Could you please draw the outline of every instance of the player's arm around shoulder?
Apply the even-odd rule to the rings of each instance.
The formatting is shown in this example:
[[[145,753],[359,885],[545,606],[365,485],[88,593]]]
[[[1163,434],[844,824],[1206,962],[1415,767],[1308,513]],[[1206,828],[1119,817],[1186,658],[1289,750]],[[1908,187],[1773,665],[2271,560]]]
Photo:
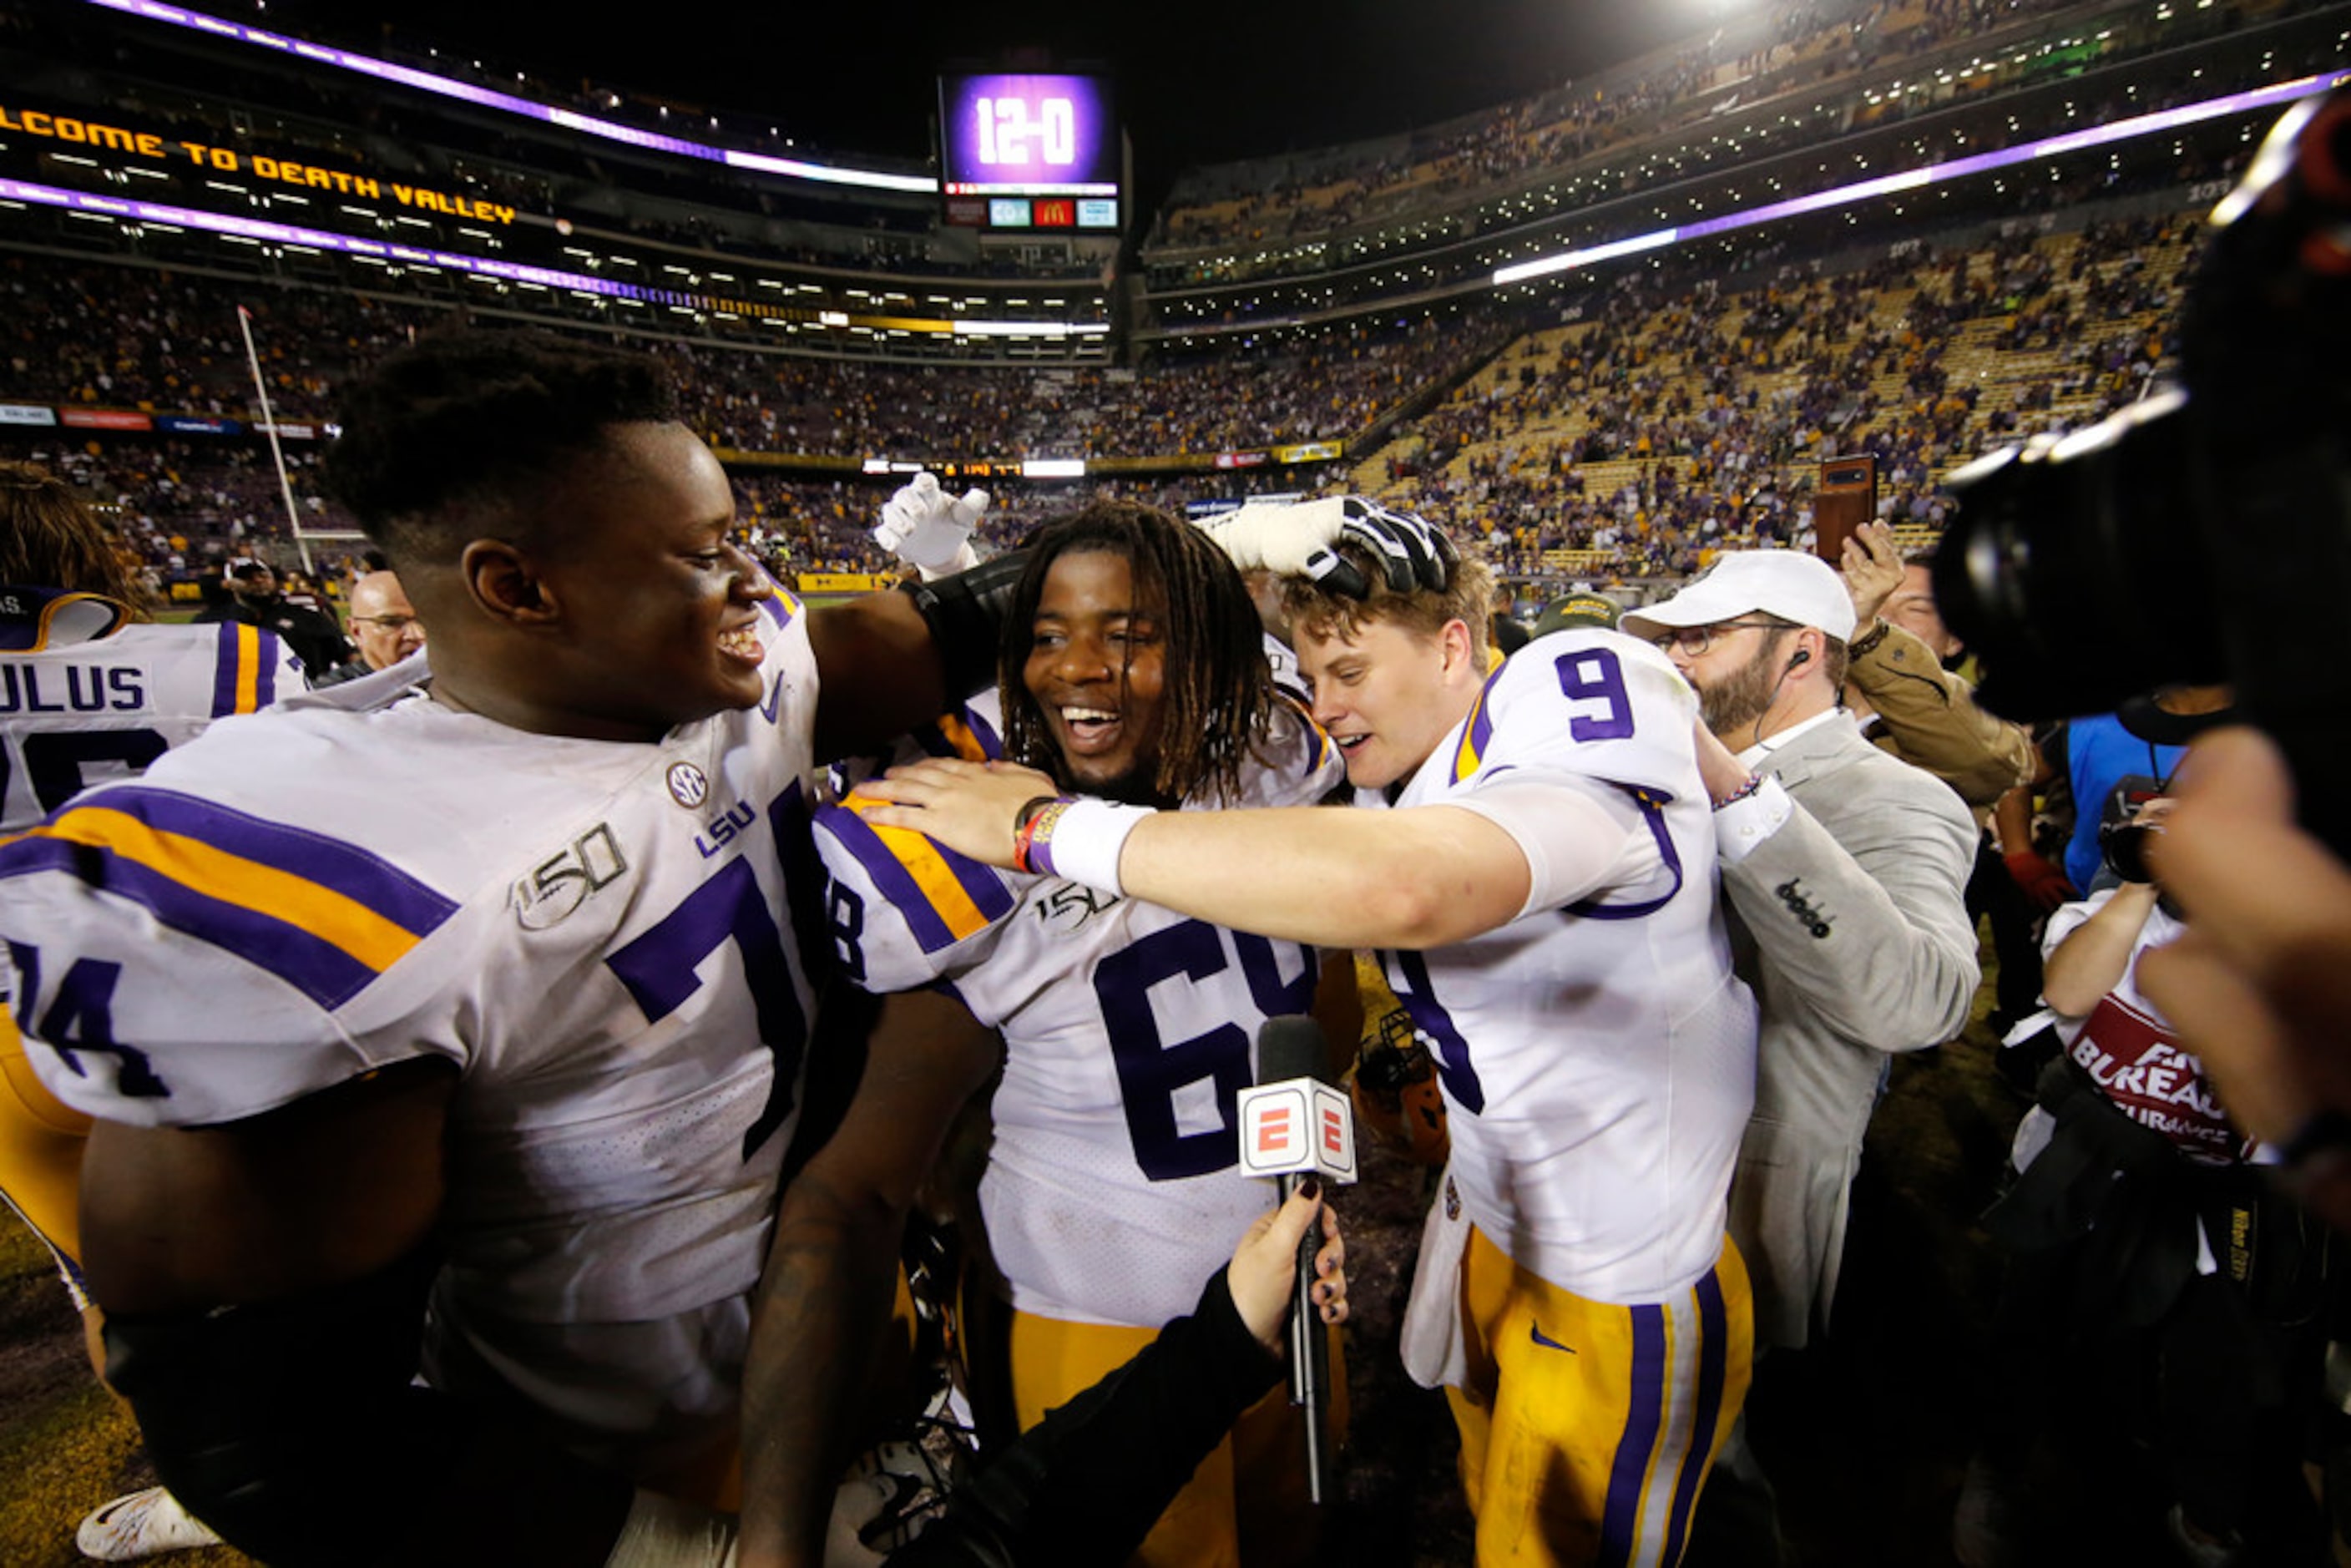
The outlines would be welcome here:
[[[1431,948],[1480,935],[1519,915],[1531,883],[1527,856],[1509,832],[1476,812],[1455,806],[1429,805],[1384,811],[1305,807],[1155,813],[1134,829],[1118,861],[1124,893],[1235,930],[1328,947]]]
[[[1448,800],[1382,811],[1305,808],[1157,811],[1084,804],[1056,821],[1053,857],[1059,875],[1082,862],[1088,872],[1077,879],[1233,929],[1326,947],[1433,948],[1485,934],[1526,913],[1537,879],[1528,847],[1495,817]],[[1654,650],[1609,633],[1610,647],[1516,676],[1506,663],[1494,690],[1552,694],[1541,717],[1569,729],[1577,720],[1669,759],[1677,781],[1697,789],[1688,734],[1695,701]],[[996,867],[1021,864],[1019,833],[1059,789],[1046,775],[1017,767],[931,757],[896,768],[869,787],[871,822],[923,832],[938,843]],[[1557,792],[1561,811],[1576,811],[1580,791],[1610,788],[1602,780],[1648,773],[1549,754],[1578,744],[1572,737],[1549,748],[1533,744],[1496,755],[1529,775],[1570,769],[1580,776]],[[1479,754],[1481,732],[1473,715],[1459,735],[1464,745],[1423,765],[1499,776],[1499,764]],[[1637,723],[1636,706],[1650,697],[1673,705],[1670,722]],[[1624,834],[1617,824],[1604,822],[1602,868],[1613,864]],[[1618,659],[1656,662],[1638,682],[1624,679]],[[1545,727],[1517,722],[1513,732],[1531,737]]]
[[[1724,887],[1767,959],[1839,1036],[1879,1051],[1910,1051],[1942,1042],[1963,1028],[1980,976],[1974,931],[1965,911],[1965,888],[1973,858],[1975,833],[1971,817],[1953,792],[1936,777],[1872,749],[1849,766],[1817,776],[1803,791],[1818,810],[1793,798],[1787,821],[1738,862],[1723,865]]]
[[[1634,639],[1597,632],[1557,634],[1531,644],[1497,669],[1455,738],[1422,766],[1447,770],[1458,789],[1443,799],[1386,810],[1186,813],[1204,827],[1145,822],[1129,841],[1119,866],[1129,892],[1237,928],[1336,947],[1435,948],[1484,935],[1538,907],[1560,905],[1608,883],[1620,868],[1628,835],[1649,842],[1634,812],[1611,808],[1609,777],[1690,772],[1688,727],[1695,703],[1663,657]],[[1211,913],[1179,901],[1214,899],[1223,907]]]
[[[812,610],[801,607],[819,681],[814,732],[815,756],[820,762],[884,750],[897,738],[951,706],[946,674],[930,627],[910,596],[894,589],[864,594],[846,603]]]

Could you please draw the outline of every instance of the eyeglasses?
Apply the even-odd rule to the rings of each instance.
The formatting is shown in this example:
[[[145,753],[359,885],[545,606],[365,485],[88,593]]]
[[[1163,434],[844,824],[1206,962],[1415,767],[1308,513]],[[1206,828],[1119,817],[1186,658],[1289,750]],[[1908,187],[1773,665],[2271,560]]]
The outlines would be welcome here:
[[[418,624],[417,617],[410,615],[389,614],[374,616],[352,616],[349,619],[355,623],[362,622],[374,624],[392,633],[397,633],[413,625]]]
[[[1696,658],[1705,655],[1720,634],[1732,630],[1743,629],[1788,630],[1782,622],[1768,620],[1736,620],[1704,625],[1674,629],[1658,634],[1651,639],[1656,647],[1669,653],[1677,651],[1686,657]]]

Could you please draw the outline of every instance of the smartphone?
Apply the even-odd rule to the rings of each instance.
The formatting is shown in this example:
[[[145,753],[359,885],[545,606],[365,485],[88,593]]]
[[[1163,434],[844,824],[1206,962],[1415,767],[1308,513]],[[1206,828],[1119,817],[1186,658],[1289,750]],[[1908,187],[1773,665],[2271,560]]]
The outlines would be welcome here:
[[[1834,568],[1841,564],[1843,543],[1864,523],[1875,520],[1877,498],[1876,457],[1870,454],[1823,459],[1814,494],[1813,513],[1816,554]]]

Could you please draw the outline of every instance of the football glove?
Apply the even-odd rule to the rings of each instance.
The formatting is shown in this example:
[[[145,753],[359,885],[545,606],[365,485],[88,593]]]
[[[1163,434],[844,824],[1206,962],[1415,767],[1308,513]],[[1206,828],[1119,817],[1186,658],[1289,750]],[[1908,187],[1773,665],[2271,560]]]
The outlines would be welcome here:
[[[872,538],[901,560],[920,570],[926,578],[968,569],[978,561],[968,542],[991,498],[987,492],[974,488],[958,499],[942,493],[936,477],[925,470],[894,493],[884,506]]]
[[[1346,541],[1363,548],[1382,569],[1391,591],[1440,591],[1449,584],[1458,556],[1448,538],[1416,516],[1390,511],[1361,497],[1343,497],[1290,504],[1248,504],[1205,525],[1207,534],[1242,570],[1264,570],[1286,576],[1301,576],[1349,597],[1364,598],[1370,591],[1367,581],[1333,547]]]

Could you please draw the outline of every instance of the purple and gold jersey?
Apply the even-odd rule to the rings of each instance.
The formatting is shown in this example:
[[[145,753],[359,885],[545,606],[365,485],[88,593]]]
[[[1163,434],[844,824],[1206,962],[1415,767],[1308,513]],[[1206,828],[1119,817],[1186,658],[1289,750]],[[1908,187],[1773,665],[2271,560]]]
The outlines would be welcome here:
[[[120,607],[94,596],[0,588],[0,831],[27,828],[89,786],[136,776],[171,748],[186,743],[219,718],[251,713],[304,689],[298,666],[277,636],[251,625],[115,624]],[[76,635],[78,622],[93,635]]]
[[[1006,1071],[993,1103],[994,1141],[980,1192],[992,1250],[1019,1311],[1066,1321],[1155,1328],[1189,1309],[1199,1281],[1222,1265],[1249,1221],[1272,1205],[1272,1185],[1237,1174],[1236,1095],[1253,1081],[1254,1039],[1265,1018],[1310,1010],[1316,977],[1315,955],[1299,945],[1242,935],[1059,879],[987,869],[908,831],[874,828],[851,802],[818,811],[817,843],[833,877],[831,912],[840,959],[861,985],[877,993],[941,985],[1006,1040]],[[1293,704],[1283,701],[1243,775],[1241,805],[1301,805],[1322,797],[1343,773],[1332,746]],[[909,739],[906,752],[996,756],[998,707],[992,693],[941,726]]]
[[[1576,629],[1531,642],[1491,675],[1475,706],[1409,780],[1398,807],[1462,803],[1483,790],[1552,788],[1600,801],[1635,851],[1636,874],[1561,906],[1537,908],[1483,936],[1428,952],[1382,952],[1382,970],[1437,1059],[1449,1112],[1453,1184],[1476,1227],[1520,1265],[1567,1291],[1603,1302],[1653,1301],[1687,1288],[1713,1265],[1723,1243],[1729,1175],[1752,1103],[1756,1023],[1751,998],[1734,976],[1716,895],[1711,808],[1695,761],[1696,695],[1657,650],[1615,632]]]
[[[812,988],[798,936],[815,931],[820,882],[804,826],[818,676],[799,605],[781,596],[764,604],[766,701],[681,727],[650,746],[531,735],[432,701],[415,666],[289,702],[172,752],[141,781],[94,789],[35,829],[0,841],[0,917],[9,1004],[46,1085],[78,1110],[135,1125],[196,1126],[258,1114],[403,1059],[440,1058],[461,1074],[446,1132],[445,1261],[426,1350],[427,1373],[455,1385],[491,1376],[545,1409],[580,1448],[625,1465],[731,1427],[748,1292],[763,1258],[781,1155],[793,1131]]]
[[[130,622],[128,608],[101,596],[39,588],[0,587],[0,833],[31,826],[89,786],[138,776],[165,752],[192,739],[218,719],[252,712],[303,687],[298,666],[277,637],[250,625],[170,626]],[[87,1118],[57,1103],[34,1076],[12,1024],[0,1015],[0,1195],[54,1250],[78,1305],[81,1303],[76,1196]]]

